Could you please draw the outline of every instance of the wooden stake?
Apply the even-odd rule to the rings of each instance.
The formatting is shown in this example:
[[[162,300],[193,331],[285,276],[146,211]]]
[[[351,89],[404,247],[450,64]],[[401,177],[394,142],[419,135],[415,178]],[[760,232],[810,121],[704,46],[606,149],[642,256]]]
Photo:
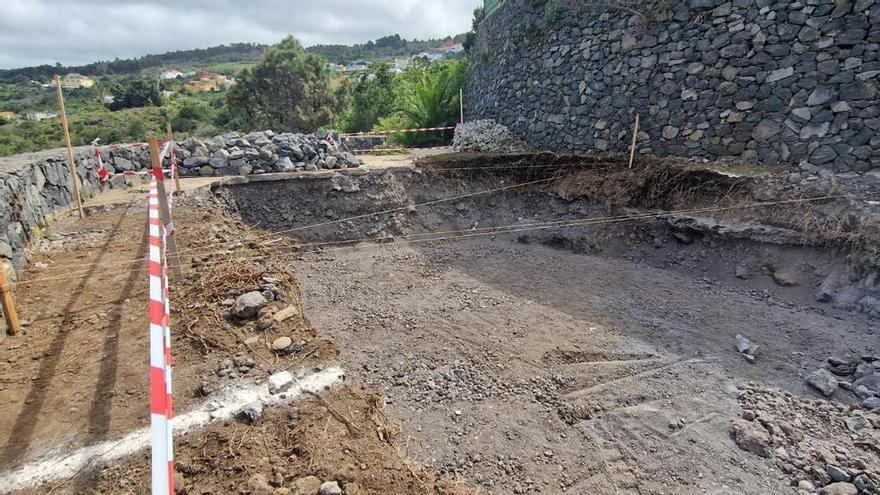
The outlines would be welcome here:
[[[19,333],[21,329],[20,322],[18,318],[11,292],[7,280],[4,266],[0,261],[0,303],[8,326],[7,331],[7,335],[15,335]]]
[[[84,214],[81,197],[77,170],[67,122],[60,78],[56,73],[54,80],[57,91],[57,96],[60,112],[60,116],[62,124],[68,155],[69,164],[72,176],[73,190],[80,218],[84,218]]]
[[[174,179],[175,187],[175,191],[177,195],[181,195],[181,190],[179,174],[179,164],[177,164],[172,166],[172,178]],[[170,121],[166,125],[168,143],[172,143],[172,147],[170,151],[172,155],[175,153],[173,147],[173,139],[174,139],[172,127]]]
[[[635,150],[639,128],[640,114],[636,113],[632,140],[631,149],[629,160],[629,168],[632,168],[635,154]]]
[[[167,194],[165,188],[164,176],[159,157],[158,140],[154,137],[149,138],[149,145],[153,175],[156,178],[159,197],[159,203],[161,220],[164,226],[172,226],[172,221],[170,211],[168,205]],[[182,276],[180,259],[176,243],[176,237],[172,228],[172,232],[168,232],[166,238],[172,274],[178,278]]]

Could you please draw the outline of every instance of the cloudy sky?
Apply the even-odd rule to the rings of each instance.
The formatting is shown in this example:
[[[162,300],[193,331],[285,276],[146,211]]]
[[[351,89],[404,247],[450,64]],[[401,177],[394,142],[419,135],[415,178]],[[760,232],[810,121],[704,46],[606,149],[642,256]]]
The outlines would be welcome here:
[[[294,34],[307,46],[320,43],[337,44],[358,43],[395,33],[409,39],[439,37],[469,31],[472,10],[481,0],[145,0],[0,0],[0,69],[59,62],[65,65],[75,65],[116,58],[126,58],[178,49],[197,48],[235,42],[275,43],[288,34]]]

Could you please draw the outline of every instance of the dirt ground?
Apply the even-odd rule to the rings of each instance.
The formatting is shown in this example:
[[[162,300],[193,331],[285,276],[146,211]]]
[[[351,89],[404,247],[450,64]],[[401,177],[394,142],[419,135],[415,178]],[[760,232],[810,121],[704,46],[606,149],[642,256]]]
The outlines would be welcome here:
[[[32,469],[37,461],[58,465],[77,449],[107,441],[111,447],[101,454],[109,456],[130,431],[149,426],[147,300],[147,275],[143,260],[146,253],[146,198],[132,194],[132,202],[89,208],[86,220],[68,217],[55,224],[37,244],[31,263],[15,292],[25,331],[0,342],[0,416],[0,436],[3,440],[0,477],[14,475],[16,469]],[[291,265],[275,248],[235,242],[255,235],[253,231],[220,210],[218,205],[200,196],[180,200],[175,209],[184,261],[184,276],[172,289],[172,320],[175,404],[176,416],[212,399],[230,385],[264,381],[270,374],[286,369],[308,373],[333,364],[339,348],[315,331],[302,311]],[[256,422],[234,420],[214,423],[203,430],[175,435],[177,486],[180,493],[314,493],[323,481],[334,480],[349,493],[462,493],[452,477],[441,478],[406,459],[395,442],[398,431],[375,390],[355,382],[266,411]],[[149,493],[149,452],[143,451],[119,462],[90,461],[71,475],[51,480],[21,493]],[[242,293],[269,287],[277,293],[263,319],[284,308],[294,308],[293,317],[260,329],[256,320],[242,321],[231,317],[223,302]],[[269,349],[275,339],[286,336],[302,343],[300,351],[284,356]]]
[[[265,408],[257,419],[228,418],[176,437],[176,480],[180,493],[315,494],[323,481],[336,481],[346,495],[370,493],[811,494],[800,482],[829,481],[813,469],[830,459],[873,480],[880,479],[877,415],[860,409],[854,396],[843,389],[822,401],[803,379],[829,358],[876,357],[880,351],[876,321],[843,306],[815,303],[814,286],[841,262],[841,253],[831,249],[757,242],[718,231],[675,230],[666,219],[406,243],[408,234],[619,214],[603,199],[571,198],[540,185],[510,191],[509,184],[536,179],[532,172],[450,180],[405,170],[398,174],[357,171],[356,175],[255,183],[220,188],[219,196],[195,189],[175,204],[185,274],[172,288],[175,410],[180,415],[219,400],[230,387],[264,382],[271,374],[287,369],[305,376],[339,366],[345,373],[341,384]],[[0,341],[0,435],[0,477],[100,442],[113,442],[148,424],[146,266],[128,263],[145,255],[146,196],[138,191],[101,199],[90,207],[88,219],[65,218],[45,232],[15,293],[26,325],[24,335]],[[148,493],[149,454],[142,451],[110,463],[90,462],[71,474],[19,491],[23,493]],[[731,425],[740,418],[767,431],[766,456],[744,451],[731,437]],[[271,301],[254,320],[231,317],[228,304],[242,293],[269,291]],[[736,351],[737,333],[761,346],[752,363]],[[501,191],[464,200],[430,202],[499,186]],[[280,336],[300,343],[290,354],[271,350]],[[784,267],[800,280],[784,288],[772,277]],[[625,201],[631,207],[665,200],[640,193]],[[316,224],[321,226],[280,237],[279,229]],[[678,175],[655,179],[680,192]],[[612,181],[590,187],[620,193]],[[335,243],[362,236],[383,242]],[[801,425],[801,436],[788,434],[791,424]],[[325,247],[301,249],[315,241]],[[783,230],[760,230],[765,237]]]
[[[458,473],[491,493],[790,493],[789,483],[761,458],[744,455],[728,437],[729,420],[737,416],[740,388],[750,381],[803,396],[811,396],[801,376],[829,355],[877,351],[874,324],[861,317],[824,316],[781,295],[777,304],[751,297],[744,288],[726,287],[687,274],[614,257],[578,254],[539,245],[524,245],[502,239],[449,243],[417,249],[393,246],[352,248],[300,263],[306,312],[342,347],[342,361],[384,391],[396,417],[405,418],[411,456],[444,472]],[[742,332],[765,348],[754,365],[737,354],[733,341]]]

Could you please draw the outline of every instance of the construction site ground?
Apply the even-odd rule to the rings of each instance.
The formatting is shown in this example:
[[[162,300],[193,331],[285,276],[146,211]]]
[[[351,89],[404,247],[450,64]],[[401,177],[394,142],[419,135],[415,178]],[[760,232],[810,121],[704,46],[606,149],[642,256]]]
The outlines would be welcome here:
[[[217,179],[188,179],[173,209],[183,256],[183,276],[172,285],[175,412],[181,415],[215,399],[240,381],[260,383],[279,370],[298,371],[302,377],[341,368],[344,380],[266,408],[256,420],[229,417],[175,436],[177,483],[180,493],[315,494],[321,482],[336,481],[346,495],[381,493],[769,494],[798,492],[798,483],[811,477],[790,465],[808,464],[826,453],[859,461],[873,478],[880,472],[876,427],[859,433],[873,435],[874,451],[843,426],[843,419],[861,415],[856,399],[842,391],[822,400],[803,380],[830,356],[878,355],[877,321],[853,311],[816,304],[812,282],[782,287],[760,267],[790,263],[808,276],[831,261],[831,252],[687,238],[646,222],[453,238],[429,237],[423,242],[390,242],[391,222],[414,224],[394,231],[483,228],[523,218],[542,221],[563,202],[545,201],[547,183],[511,195],[507,192],[417,208],[369,224],[337,223],[315,237],[280,231],[280,225],[259,219],[265,202],[243,212],[248,193],[297,203],[288,228],[362,212],[383,210],[390,194],[368,188],[369,180],[332,205],[307,188],[292,196],[251,183],[238,199],[238,212],[205,188]],[[146,256],[146,194],[144,188],[108,192],[87,203],[88,218],[63,217],[43,234],[14,293],[26,331],[0,342],[0,480],[16,480],[0,493],[149,493],[149,451],[115,458],[113,442],[149,424],[147,281]],[[746,452],[731,439],[731,424],[746,411],[760,410],[765,418],[802,424],[800,444],[766,457]],[[229,317],[228,300],[269,283],[281,294],[257,321]],[[442,183],[432,193],[445,198],[531,179],[518,176]],[[52,467],[78,449],[104,442],[108,450],[69,472]],[[330,242],[360,236],[381,238],[381,242],[344,243],[323,249],[296,249],[304,241]],[[753,363],[736,351],[737,333],[762,346]],[[272,343],[285,335],[303,346],[287,356],[272,351]],[[733,268],[746,256],[756,258],[754,274],[744,277]],[[257,325],[284,310],[294,315],[263,328]],[[599,200],[586,215],[612,214]],[[382,184],[392,191],[399,185],[383,176]]]

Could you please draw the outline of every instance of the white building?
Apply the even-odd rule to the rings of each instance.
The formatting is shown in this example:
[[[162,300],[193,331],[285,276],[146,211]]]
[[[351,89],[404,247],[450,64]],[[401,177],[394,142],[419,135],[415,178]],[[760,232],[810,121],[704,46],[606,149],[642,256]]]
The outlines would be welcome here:
[[[183,77],[185,75],[181,72],[176,70],[168,70],[161,73],[160,74],[160,79],[166,80],[170,79],[174,79],[179,77]]]

